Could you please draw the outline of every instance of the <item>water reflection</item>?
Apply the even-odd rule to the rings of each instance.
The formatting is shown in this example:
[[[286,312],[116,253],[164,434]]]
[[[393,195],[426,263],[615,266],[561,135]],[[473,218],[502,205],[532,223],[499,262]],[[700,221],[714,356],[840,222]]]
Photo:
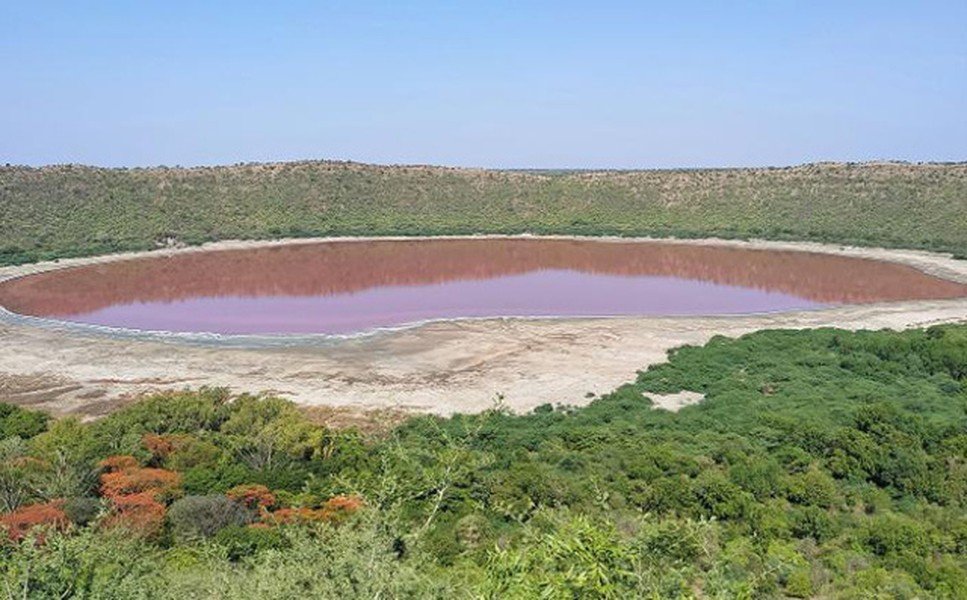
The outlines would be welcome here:
[[[44,273],[0,284],[0,304],[15,312],[83,321],[146,328],[166,328],[144,323],[164,322],[164,311],[178,311],[177,319],[192,321],[179,330],[248,332],[244,322],[257,312],[288,312],[293,325],[286,325],[284,317],[255,327],[254,331],[332,331],[399,323],[401,319],[512,314],[641,314],[724,313],[813,307],[817,305],[948,298],[967,295],[967,286],[928,276],[903,265],[817,254],[659,243],[615,243],[565,240],[485,239],[354,242],[292,245],[257,249],[183,254],[172,257],[131,260]],[[220,314],[233,325],[219,325]]]

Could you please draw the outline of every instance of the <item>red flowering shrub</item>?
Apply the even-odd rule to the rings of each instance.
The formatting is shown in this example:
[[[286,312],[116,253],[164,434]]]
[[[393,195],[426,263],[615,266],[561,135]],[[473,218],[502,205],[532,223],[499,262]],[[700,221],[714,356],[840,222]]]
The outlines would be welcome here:
[[[70,521],[63,509],[63,500],[55,500],[47,503],[23,506],[11,513],[4,515],[0,515],[0,529],[5,530],[9,539],[16,541],[23,539],[33,527],[46,526],[62,530],[68,526]]]
[[[166,511],[165,505],[156,500],[152,491],[126,495],[112,498],[115,512],[103,523],[107,527],[122,527],[134,534],[147,537],[158,534],[163,527]]]
[[[154,499],[151,492],[142,492],[144,493],[132,494],[118,497],[113,500],[113,504],[116,510],[120,513],[132,514],[156,512],[156,506],[164,507],[161,503]]]
[[[105,497],[113,499],[122,496],[134,494],[149,493],[155,498],[170,496],[181,485],[181,478],[180,474],[163,469],[134,467],[121,471],[109,472],[101,475],[102,493]]]
[[[228,497],[250,509],[267,509],[275,506],[277,499],[266,486],[258,484],[243,484],[230,489],[225,493]]]
[[[152,455],[154,463],[158,464],[166,460],[169,456],[188,445],[194,439],[189,434],[161,434],[147,433],[142,438],[142,444]]]
[[[325,503],[324,508],[327,512],[334,513],[352,513],[362,507],[363,503],[362,499],[356,496],[345,496],[339,495],[331,498]]]
[[[339,523],[363,506],[363,500],[354,496],[336,496],[331,498],[320,508],[313,509],[309,508],[284,508],[271,512],[263,512],[263,522],[271,525],[296,524],[302,524],[315,522]]]
[[[363,503],[361,498],[354,496],[344,496],[341,495],[330,498],[325,504],[322,510],[323,514],[323,519],[331,523],[340,523],[362,507]]]
[[[100,466],[106,471],[101,476],[101,491],[103,496],[111,500],[113,507],[113,513],[103,524],[108,527],[124,527],[136,535],[151,536],[160,532],[163,526],[166,512],[164,501],[176,496],[181,483],[181,475],[165,469],[140,467],[135,459],[129,456],[115,456],[101,461]]]
[[[163,460],[174,451],[175,446],[174,442],[169,435],[150,433],[145,433],[142,438],[142,444],[152,455],[157,460]]]

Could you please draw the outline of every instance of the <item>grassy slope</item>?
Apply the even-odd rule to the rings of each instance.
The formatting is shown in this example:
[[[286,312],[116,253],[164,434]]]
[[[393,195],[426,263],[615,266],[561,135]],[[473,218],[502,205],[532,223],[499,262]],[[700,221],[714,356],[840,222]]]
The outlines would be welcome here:
[[[929,248],[967,255],[967,164],[930,165],[884,164],[821,164],[779,169],[748,169],[588,172],[528,172],[482,171],[428,167],[391,167],[325,162],[296,163],[184,169],[105,169],[75,166],[0,168],[0,264],[154,247],[167,236],[191,244],[218,239],[371,234],[546,233],[754,237]]]

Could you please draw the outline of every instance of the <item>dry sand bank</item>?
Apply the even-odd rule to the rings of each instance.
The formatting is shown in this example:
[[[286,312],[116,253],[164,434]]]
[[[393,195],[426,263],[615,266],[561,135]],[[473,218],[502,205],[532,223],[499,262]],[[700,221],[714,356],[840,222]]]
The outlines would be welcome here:
[[[583,404],[589,402],[588,392],[600,394],[634,378],[635,371],[665,359],[666,350],[684,344],[702,344],[715,334],[734,336],[764,328],[805,328],[831,326],[853,329],[901,328],[967,320],[966,299],[859,305],[824,310],[777,314],[721,317],[578,319],[497,319],[441,322],[324,345],[277,347],[198,346],[172,341],[103,336],[76,328],[36,327],[0,314],[0,399],[58,414],[99,415],[146,391],[212,385],[227,386],[237,391],[272,391],[300,403],[366,410],[386,408],[442,414],[479,411],[490,407],[499,393],[508,407],[522,412],[544,403]],[[679,243],[817,252],[905,263],[932,275],[967,283],[967,262],[927,252],[764,241],[674,240]],[[123,254],[0,268],[0,280],[48,270],[143,256],[326,241],[352,242],[346,239],[265,242],[231,241],[198,247]],[[672,395],[656,401],[672,410],[697,398]],[[641,239],[604,238],[609,243],[625,243]]]

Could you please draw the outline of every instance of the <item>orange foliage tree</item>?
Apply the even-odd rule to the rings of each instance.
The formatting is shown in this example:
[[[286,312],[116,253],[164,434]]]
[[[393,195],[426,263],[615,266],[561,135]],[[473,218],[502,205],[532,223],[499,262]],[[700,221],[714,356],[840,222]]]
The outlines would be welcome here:
[[[180,486],[181,477],[178,473],[164,469],[136,467],[120,471],[105,473],[101,476],[101,491],[104,496],[113,499],[121,496],[145,493],[149,493],[158,499],[170,498]]]
[[[341,522],[361,508],[364,505],[362,499],[356,496],[350,496],[338,495],[327,500],[322,509],[324,513],[324,519],[329,522],[334,523]]]
[[[106,521],[105,526],[122,526],[139,535],[149,536],[160,532],[164,522],[166,508],[164,502],[178,495],[182,477],[177,473],[165,469],[140,467],[135,459],[129,456],[114,456],[101,461],[100,465],[105,471],[101,476],[101,494],[111,500],[115,513]]]
[[[266,486],[258,484],[243,484],[230,489],[225,493],[229,498],[241,504],[250,509],[258,509],[260,510],[272,508],[276,503],[277,499]]]
[[[191,441],[192,436],[185,434],[163,434],[147,433],[142,438],[142,445],[151,453],[155,464],[161,463],[173,453],[179,450]]]
[[[115,513],[107,518],[104,524],[107,527],[122,527],[136,535],[148,537],[159,533],[163,527],[166,511],[165,505],[157,501],[151,492],[144,492],[111,498]]]
[[[69,518],[63,510],[63,500],[54,500],[47,503],[23,506],[11,513],[0,516],[0,529],[5,530],[9,539],[16,541],[23,539],[33,528],[43,526],[54,528],[60,530],[65,529],[70,523]]]
[[[363,506],[363,502],[361,498],[354,496],[344,496],[340,495],[329,499],[319,508],[283,508],[270,513],[268,512],[263,513],[263,523],[276,525],[289,524],[301,524],[315,522],[340,523]]]

